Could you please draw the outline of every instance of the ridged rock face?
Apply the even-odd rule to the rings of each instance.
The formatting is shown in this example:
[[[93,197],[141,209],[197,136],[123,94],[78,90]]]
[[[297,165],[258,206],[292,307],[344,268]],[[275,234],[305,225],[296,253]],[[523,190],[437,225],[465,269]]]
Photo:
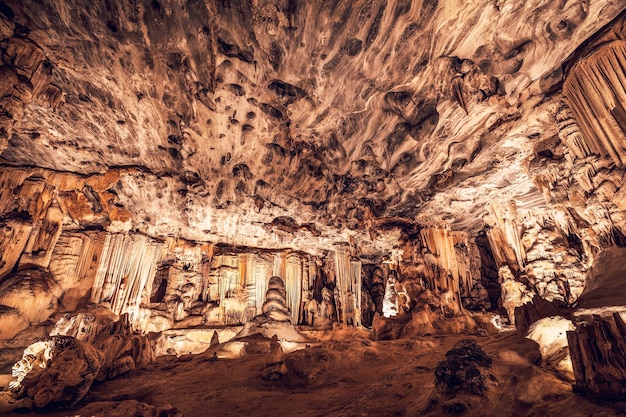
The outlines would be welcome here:
[[[278,274],[284,279],[292,323],[301,322],[304,302],[322,302],[322,291],[333,291],[337,322],[367,324],[382,307],[384,282],[375,282],[368,273],[384,263],[384,275],[395,269],[406,290],[407,305],[425,289],[445,294],[461,307],[510,310],[535,296],[566,303],[575,301],[585,286],[585,271],[607,244],[626,244],[626,188],[622,187],[626,152],[625,4],[614,1],[368,1],[185,1],[115,2],[6,0],[0,3],[0,224],[0,278],[25,265],[48,268],[63,288],[61,303],[70,310],[91,296],[93,302],[109,302],[117,314],[132,307],[133,321],[150,320],[141,306],[159,302],[168,321],[197,320],[240,323],[258,313],[267,277]],[[318,279],[311,258],[296,256],[273,263],[239,249],[233,265],[213,257],[213,244],[270,249],[275,257],[283,250],[304,251],[324,263],[324,277]]]

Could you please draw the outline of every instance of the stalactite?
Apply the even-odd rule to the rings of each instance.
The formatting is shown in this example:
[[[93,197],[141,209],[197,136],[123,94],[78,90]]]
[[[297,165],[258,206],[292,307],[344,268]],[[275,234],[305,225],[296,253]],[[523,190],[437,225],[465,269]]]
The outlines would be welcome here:
[[[91,300],[96,303],[106,301],[110,302],[112,311],[119,315],[128,311],[131,322],[138,319],[138,311],[146,288],[151,289],[158,262],[163,254],[164,246],[144,236],[132,236],[117,234],[106,236],[99,266],[93,288]]]
[[[487,234],[489,245],[492,249],[494,258],[498,267],[505,265],[517,265],[516,255],[515,252],[508,243],[501,229],[495,227],[488,230]]]
[[[451,231],[447,228],[425,228],[420,231],[422,246],[426,248],[431,256],[425,256],[424,259],[429,270],[436,274],[435,276],[427,276],[432,288],[437,288],[458,292],[459,272],[454,245],[454,239]]]
[[[239,267],[238,269],[239,260],[236,255],[223,255],[219,257],[221,261],[218,267],[218,272],[219,282],[218,284],[220,305],[222,305],[227,297],[230,296],[235,289],[240,279],[239,276]]]
[[[454,243],[452,235],[448,228],[425,228],[420,231],[423,246],[427,248],[429,252],[435,256],[440,267],[451,273],[453,278],[458,281],[458,271],[456,257],[454,251]]]
[[[406,271],[413,274],[419,274],[423,287],[446,294],[449,300],[453,301],[458,308],[454,307],[452,311],[457,312],[461,311],[463,305],[475,306],[477,301],[480,297],[480,292],[485,290],[481,283],[480,261],[480,254],[477,244],[464,232],[452,231],[447,227],[428,227],[420,230],[420,240],[413,242],[413,248],[409,248],[416,265]],[[401,290],[395,289],[400,294]]]
[[[360,261],[351,259],[349,248],[345,247],[336,247],[335,253],[336,288],[339,294],[340,309],[340,320],[343,325],[351,324],[357,326],[361,324],[361,292],[362,282]]]
[[[268,283],[273,273],[273,257],[266,255],[258,255],[255,257],[254,272],[255,296],[255,307],[256,311],[255,315],[262,314],[262,306],[265,300],[266,292],[268,287]]]
[[[626,41],[617,40],[606,44],[597,49],[592,55],[584,58],[571,69],[563,85],[565,100],[579,124],[586,140],[589,151],[611,157],[616,164],[622,166],[626,160]]]
[[[201,269],[202,279],[202,288],[201,295],[202,293],[201,301],[209,301],[209,291],[210,293],[209,283],[210,275],[214,253],[215,245],[211,243],[206,243],[202,245],[202,265]]]
[[[219,300],[221,321],[225,324],[240,324],[246,321],[250,299],[250,288],[246,288],[246,282],[248,275],[248,255],[244,254],[229,254],[224,254],[214,255],[214,259],[209,281],[211,300]]]
[[[45,214],[43,219],[36,221],[32,230],[27,244],[20,260],[20,265],[37,265],[44,268],[48,268],[50,260],[55,244],[61,233],[62,229],[63,213],[56,203],[48,209]]]
[[[256,315],[256,287],[254,277],[256,254],[251,253],[242,255],[240,266],[241,273],[244,275],[244,281],[246,301],[246,322]]]
[[[291,320],[293,324],[298,324],[298,322],[300,315],[302,296],[303,264],[301,257],[296,253],[289,253],[286,257],[285,275],[283,279],[285,283],[286,297],[286,302],[291,314]]]
[[[302,256],[302,267],[301,296],[301,306],[299,315],[297,319],[297,324],[307,324],[306,315],[306,306],[308,302],[312,299],[312,293],[310,290],[312,286],[312,282],[310,280],[310,270],[309,266],[311,262],[310,256]]]
[[[583,158],[592,154],[593,153],[584,137],[580,127],[568,105],[563,101],[556,114],[555,118],[558,132],[558,136],[563,143],[565,143],[577,158]]]
[[[517,223],[517,209],[514,202],[511,202],[506,208],[495,202],[491,206],[492,211],[497,221],[497,227],[501,233],[500,235],[492,229],[489,234],[492,247],[502,248],[503,243],[508,244],[513,251],[515,256],[514,261],[520,268],[524,268],[526,257],[526,252],[520,238],[519,226]],[[509,263],[513,259],[508,259],[507,253],[507,260]]]
[[[304,290],[308,291],[311,298],[315,298],[316,284],[320,278],[318,266],[317,258],[314,257],[309,259],[308,266],[308,274],[309,278],[308,285]]]
[[[351,263],[351,274],[350,274],[353,287],[352,288],[352,292],[354,299],[354,326],[360,326],[362,323],[362,311],[361,306],[363,305],[362,294],[362,264],[360,260],[352,258]]]
[[[472,291],[474,280],[479,281],[480,277],[479,266],[472,263],[479,255],[470,253],[470,244],[465,234],[453,234],[453,241],[459,280],[458,283],[461,294],[469,295]],[[471,246],[477,250],[475,245]]]
[[[226,297],[230,288],[231,276],[236,276],[238,272],[237,266],[238,260],[236,256],[221,254],[214,255],[211,272],[210,273],[213,290],[211,292],[211,300],[217,301],[221,304]]]
[[[72,311],[83,298],[87,297],[92,289],[100,256],[103,246],[103,240],[102,233],[97,232],[79,233],[63,232],[54,247],[49,266],[50,271],[64,290],[61,302],[67,310]]]
[[[277,276],[281,278],[282,279],[284,279],[286,267],[286,253],[284,252],[279,252],[274,255],[274,263],[273,276]]]
[[[50,269],[57,281],[61,282],[65,281],[64,277],[73,277],[72,281],[77,281],[86,278],[93,263],[97,253],[98,234],[94,233],[90,234],[86,233],[74,233],[68,232],[61,235],[55,246],[50,264]]]

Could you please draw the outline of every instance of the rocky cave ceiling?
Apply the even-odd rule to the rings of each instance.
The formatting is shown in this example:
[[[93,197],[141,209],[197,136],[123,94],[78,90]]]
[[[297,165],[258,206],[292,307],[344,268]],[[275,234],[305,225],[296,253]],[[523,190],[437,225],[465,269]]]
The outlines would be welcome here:
[[[63,196],[64,228],[104,228],[109,231],[137,231],[154,237],[173,236],[194,240],[271,248],[291,247],[315,253],[341,242],[357,245],[364,256],[391,252],[402,233],[415,233],[421,226],[445,226],[473,235],[525,210],[548,212],[556,207],[568,215],[574,159],[557,124],[567,122],[561,94],[569,63],[584,53],[584,42],[594,35],[605,40],[623,38],[623,1],[407,1],[127,1],[8,1],[0,3],[0,30],[3,62],[21,70],[2,69],[2,169],[52,181]]]
[[[276,1],[178,0],[126,1],[0,0],[0,389],[0,411],[78,404],[95,381],[104,382],[163,358],[169,376],[174,355],[189,365],[178,374],[185,388],[170,387],[171,398],[190,415],[205,415],[210,408],[204,383],[189,383],[187,370],[211,368],[220,381],[232,368],[219,360],[269,353],[262,378],[268,380],[316,374],[331,366],[342,379],[329,383],[352,408],[362,398],[387,411],[375,415],[441,415],[441,410],[463,411],[443,384],[449,365],[433,365],[438,353],[469,355],[485,369],[467,368],[464,378],[482,381],[493,360],[494,377],[487,377],[492,410],[471,399],[472,415],[505,415],[527,410],[529,415],[600,415],[598,405],[574,396],[571,389],[608,398],[625,398],[626,307],[623,282],[626,247],[626,4],[625,0]],[[402,388],[403,395],[380,395],[365,386],[381,375]],[[436,383],[429,400],[424,390],[412,399],[403,393],[434,370]],[[258,404],[236,390],[213,401],[232,398],[259,412]],[[481,336],[488,355],[472,341],[451,345],[460,334]],[[202,402],[183,398],[195,384],[202,390]],[[163,380],[150,381],[126,380],[135,390]],[[283,404],[270,398],[264,385],[261,406]],[[406,401],[418,401],[404,412],[390,412]],[[540,364],[555,375],[535,379]],[[526,359],[508,350],[514,339]],[[148,398],[163,387],[127,398]],[[353,380],[355,396],[342,387]],[[239,388],[259,384],[232,382]],[[429,358],[424,367],[413,360]],[[113,387],[115,398],[127,397]]]

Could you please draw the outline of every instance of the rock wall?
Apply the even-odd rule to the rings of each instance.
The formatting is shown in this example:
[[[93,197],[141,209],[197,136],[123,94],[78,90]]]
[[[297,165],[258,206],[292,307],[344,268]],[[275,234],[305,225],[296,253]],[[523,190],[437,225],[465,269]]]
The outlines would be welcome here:
[[[624,360],[626,349],[626,326],[619,313],[614,313],[612,317],[602,318],[596,315],[587,323],[581,324],[576,331],[568,331],[567,336],[573,367],[575,379],[575,388],[584,393],[595,394],[608,399],[623,399],[626,394],[626,364]]]

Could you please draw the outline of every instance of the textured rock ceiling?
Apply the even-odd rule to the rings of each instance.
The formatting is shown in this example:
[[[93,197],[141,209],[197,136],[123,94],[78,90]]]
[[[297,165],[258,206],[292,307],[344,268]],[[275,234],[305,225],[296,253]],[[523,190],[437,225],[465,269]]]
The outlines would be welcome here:
[[[473,234],[497,221],[493,210],[514,200],[518,210],[547,207],[544,195],[535,185],[534,176],[544,168],[530,163],[557,135],[555,119],[565,63],[584,41],[620,14],[625,7],[622,1],[539,0],[427,1],[173,1],[8,1],[1,3],[3,50],[10,55],[8,38],[27,40],[31,52],[44,58],[32,79],[33,98],[18,115],[1,157],[5,167],[35,167],[47,179],[56,171],[88,178],[78,182],[86,198],[105,207],[105,215],[75,221],[78,228],[100,223],[110,231],[135,230],[154,236],[175,235],[195,240],[267,247],[289,246],[314,251],[339,242],[357,243],[364,253],[390,250],[401,233],[392,226],[447,224]]]

